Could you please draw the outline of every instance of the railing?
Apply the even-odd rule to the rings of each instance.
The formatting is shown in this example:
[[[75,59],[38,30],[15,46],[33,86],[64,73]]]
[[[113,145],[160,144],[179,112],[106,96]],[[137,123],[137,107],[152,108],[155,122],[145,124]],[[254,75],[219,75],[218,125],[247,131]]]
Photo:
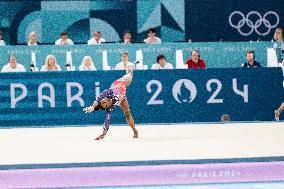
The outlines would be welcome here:
[[[23,64],[28,71],[32,60],[32,53],[34,53],[37,67],[41,67],[44,63],[46,57],[49,53],[55,55],[59,64],[63,68],[65,68],[67,51],[70,51],[73,65],[77,70],[82,61],[83,57],[87,55],[91,56],[96,66],[97,70],[104,70],[113,69],[115,65],[120,62],[120,55],[121,51],[127,51],[129,54],[129,60],[133,62],[139,59],[141,63],[137,65],[137,69],[150,69],[152,64],[156,63],[156,58],[159,54],[163,54],[167,57],[167,61],[173,64],[175,68],[181,68],[188,57],[189,59],[191,50],[198,49],[201,53],[201,58],[205,60],[208,68],[232,68],[239,67],[245,60],[247,50],[255,50],[256,59],[265,67],[267,64],[267,48],[273,47],[273,43],[269,42],[207,42],[205,43],[167,43],[158,45],[136,44],[129,45],[121,44],[104,44],[93,46],[84,45],[64,46],[47,45],[37,46],[9,46],[1,47],[0,57],[1,55],[0,64],[1,69],[7,63],[9,54],[13,54],[17,57],[17,62]]]

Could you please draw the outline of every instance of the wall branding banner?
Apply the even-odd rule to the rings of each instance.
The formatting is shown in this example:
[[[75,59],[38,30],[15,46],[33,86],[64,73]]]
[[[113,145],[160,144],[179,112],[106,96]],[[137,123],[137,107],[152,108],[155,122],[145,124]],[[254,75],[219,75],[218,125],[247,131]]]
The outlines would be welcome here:
[[[219,121],[222,114],[230,114],[232,121],[264,121],[273,120],[273,110],[284,100],[283,79],[282,70],[277,68],[265,68],[255,69],[238,68],[234,69],[177,70],[141,71],[134,71],[134,81],[127,90],[128,100],[136,123],[168,123],[191,122],[206,122]],[[102,124],[105,116],[104,111],[88,114],[83,113],[82,108],[90,105],[103,90],[107,88],[117,79],[123,76],[124,71],[99,71],[97,72],[28,73],[14,73],[0,74],[0,126],[5,127],[38,126],[73,125],[96,124]],[[118,106],[113,112],[112,123],[117,124],[125,124],[125,117]]]

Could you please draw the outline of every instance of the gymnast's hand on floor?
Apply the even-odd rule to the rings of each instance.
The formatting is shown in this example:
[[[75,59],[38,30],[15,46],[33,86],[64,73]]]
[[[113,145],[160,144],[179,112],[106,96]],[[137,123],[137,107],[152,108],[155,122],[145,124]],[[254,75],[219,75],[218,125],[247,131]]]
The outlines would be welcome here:
[[[85,108],[82,110],[86,113],[90,113],[94,111],[94,107],[92,106],[90,106]]]

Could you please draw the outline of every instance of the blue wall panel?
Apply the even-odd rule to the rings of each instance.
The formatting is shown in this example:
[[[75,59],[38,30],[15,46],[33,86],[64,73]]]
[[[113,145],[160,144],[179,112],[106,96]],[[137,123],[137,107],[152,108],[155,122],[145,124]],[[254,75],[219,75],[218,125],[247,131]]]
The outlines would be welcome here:
[[[283,78],[282,70],[277,68],[270,68],[250,69],[237,68],[233,69],[180,70],[163,71],[135,71],[133,82],[128,89],[127,93],[132,113],[135,119],[136,123],[168,123],[191,122],[206,122],[219,121],[222,114],[229,113],[233,121],[253,121],[257,120],[264,121],[273,120],[273,110],[278,107],[280,103],[284,101],[284,92],[282,84]],[[124,75],[124,71],[99,71],[96,72],[32,73],[4,74],[0,74],[0,125],[3,127],[17,127],[35,125],[41,126],[56,125],[69,125],[102,124],[104,119],[105,112],[85,114],[82,111],[83,106],[90,105],[96,97],[96,91],[108,88],[114,80]],[[51,84],[54,89],[54,107],[47,101],[43,99],[43,107],[39,109],[39,99],[41,95],[39,92],[39,86],[46,82]],[[82,87],[81,103],[75,100],[71,105],[71,107],[67,107],[68,95],[73,96],[79,92],[79,87],[72,87],[69,93],[66,85],[71,82],[76,83]],[[119,107],[113,113],[112,122],[116,124],[125,124],[124,116]],[[27,93],[23,99],[18,101],[13,109],[12,98],[17,98],[23,94],[23,90],[19,88],[15,87],[15,94],[13,94],[13,85],[21,83],[27,89]],[[50,89],[45,87],[42,91],[43,95],[51,96]],[[247,86],[247,92],[242,96],[236,93],[241,93]],[[233,80],[237,82],[234,90]]]
[[[42,0],[14,0],[12,1],[0,0],[0,30],[4,30],[6,41],[11,44],[16,44],[26,42],[25,38],[27,31],[34,29],[32,24],[35,20],[41,28],[37,29],[41,41],[45,43],[54,43],[60,33],[65,30],[70,32],[70,36],[77,43],[87,43],[86,39],[90,38],[90,34],[96,30],[96,25],[92,25],[93,18],[103,23],[99,28],[109,28],[109,30],[103,31],[103,36],[109,41],[118,41],[117,36],[115,38],[113,30],[121,37],[125,30],[132,30],[134,41],[142,41],[145,39],[148,27],[153,27],[157,29],[159,35],[165,42],[180,41],[188,40],[190,38],[194,41],[218,41],[222,38],[229,41],[244,40],[256,40],[260,38],[263,40],[271,40],[276,27],[284,27],[283,16],[284,18],[284,11],[283,0],[269,0],[259,2],[258,0],[242,1],[244,0],[110,0],[106,1],[100,0],[71,0],[67,1],[53,0],[46,1]],[[241,14],[234,15],[235,10],[241,12]],[[78,23],[82,22],[87,23],[78,27]],[[232,16],[232,25],[230,23],[230,16]],[[231,25],[239,26],[237,28]],[[33,17],[29,17],[32,13]]]

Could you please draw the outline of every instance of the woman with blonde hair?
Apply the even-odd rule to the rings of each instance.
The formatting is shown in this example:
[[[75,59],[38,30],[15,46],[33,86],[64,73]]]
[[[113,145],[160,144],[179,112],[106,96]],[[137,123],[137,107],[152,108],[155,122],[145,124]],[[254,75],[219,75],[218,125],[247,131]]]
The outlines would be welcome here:
[[[91,57],[89,56],[84,56],[80,66],[79,67],[79,71],[96,71],[96,68]]]
[[[280,28],[276,28],[273,38],[273,41],[276,42],[282,42],[283,40],[283,32],[282,28],[278,27]]]
[[[45,60],[45,64],[42,66],[40,71],[61,71],[61,69],[59,65],[58,66],[57,61],[54,55],[48,55]]]
[[[278,63],[282,63],[282,62],[284,58],[283,53],[284,55],[284,48],[283,33],[283,29],[279,27],[280,28],[276,28],[272,41],[273,42],[274,42],[273,48],[275,49],[278,61]]]

